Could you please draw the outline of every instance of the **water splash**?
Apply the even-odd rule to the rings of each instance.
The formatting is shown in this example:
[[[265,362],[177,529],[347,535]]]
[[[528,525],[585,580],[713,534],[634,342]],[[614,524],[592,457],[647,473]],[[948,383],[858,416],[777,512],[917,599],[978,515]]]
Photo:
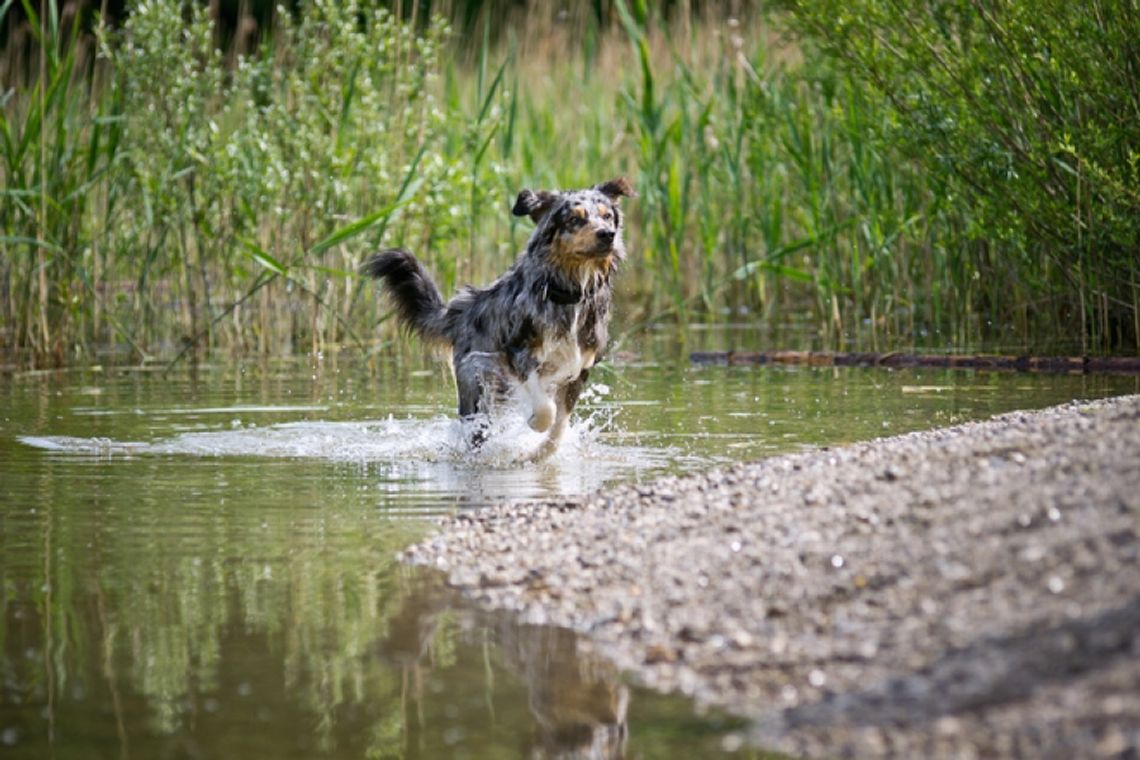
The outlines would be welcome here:
[[[29,446],[53,452],[95,456],[176,455],[211,456],[253,456],[320,459],[331,461],[369,462],[391,460],[443,461],[481,466],[504,467],[524,461],[540,446],[546,435],[531,431],[517,414],[467,423],[443,416],[424,419],[411,417],[349,422],[307,421],[276,424],[264,427],[234,419],[229,429],[186,432],[155,441],[120,441],[104,437],[46,436],[18,436],[19,440]],[[597,415],[571,424],[555,458],[604,455],[612,453],[601,441]],[[476,449],[467,443],[476,423],[487,429],[487,443]]]
[[[378,484],[395,491],[461,495],[466,502],[481,503],[500,498],[529,498],[588,493],[608,483],[666,470],[680,454],[672,449],[629,445],[615,429],[616,406],[603,404],[580,407],[580,416],[571,422],[556,453],[541,463],[528,463],[528,458],[539,449],[546,436],[529,429],[518,410],[508,409],[493,419],[472,423],[441,415],[430,417],[411,416],[359,421],[302,421],[262,425],[242,420],[237,413],[228,428],[182,432],[151,441],[119,440],[103,437],[19,436],[21,443],[60,456],[75,456],[109,460],[155,456],[192,457],[260,457],[278,460],[307,460],[354,464],[378,478]],[[472,424],[486,425],[486,443],[475,449],[469,444]]]

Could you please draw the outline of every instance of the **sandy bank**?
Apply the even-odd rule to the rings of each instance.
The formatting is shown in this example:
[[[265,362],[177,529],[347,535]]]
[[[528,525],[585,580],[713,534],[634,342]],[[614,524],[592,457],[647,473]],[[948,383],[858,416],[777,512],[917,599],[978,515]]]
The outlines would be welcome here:
[[[453,585],[483,605],[517,611],[525,621],[563,624],[586,634],[591,646],[651,686],[678,690],[754,719],[757,744],[808,756],[909,756],[1134,757],[1140,750],[1140,395],[1001,416],[987,421],[740,465],[696,476],[601,492],[579,502],[514,505],[457,515],[438,534],[407,552],[406,559],[442,568]]]

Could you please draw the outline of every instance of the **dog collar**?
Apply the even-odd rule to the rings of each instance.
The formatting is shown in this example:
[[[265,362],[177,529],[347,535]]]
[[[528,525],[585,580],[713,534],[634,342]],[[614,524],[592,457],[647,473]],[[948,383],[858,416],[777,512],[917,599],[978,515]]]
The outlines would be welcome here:
[[[579,303],[583,297],[583,289],[578,285],[564,286],[551,279],[546,282],[546,295],[549,300],[558,305],[571,305]]]

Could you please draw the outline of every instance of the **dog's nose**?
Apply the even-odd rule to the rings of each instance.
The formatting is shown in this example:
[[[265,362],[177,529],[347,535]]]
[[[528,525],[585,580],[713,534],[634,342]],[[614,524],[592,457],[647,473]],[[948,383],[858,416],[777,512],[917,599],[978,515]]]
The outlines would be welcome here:
[[[615,230],[603,229],[596,232],[597,236],[599,240],[607,244],[612,243],[615,237]]]

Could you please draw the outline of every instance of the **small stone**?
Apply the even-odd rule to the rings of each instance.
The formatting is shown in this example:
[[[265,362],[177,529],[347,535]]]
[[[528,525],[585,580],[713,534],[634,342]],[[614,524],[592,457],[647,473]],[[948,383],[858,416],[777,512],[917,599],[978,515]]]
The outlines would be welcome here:
[[[661,643],[655,643],[647,647],[645,655],[645,662],[649,664],[672,663],[678,661],[678,652],[673,648]]]

